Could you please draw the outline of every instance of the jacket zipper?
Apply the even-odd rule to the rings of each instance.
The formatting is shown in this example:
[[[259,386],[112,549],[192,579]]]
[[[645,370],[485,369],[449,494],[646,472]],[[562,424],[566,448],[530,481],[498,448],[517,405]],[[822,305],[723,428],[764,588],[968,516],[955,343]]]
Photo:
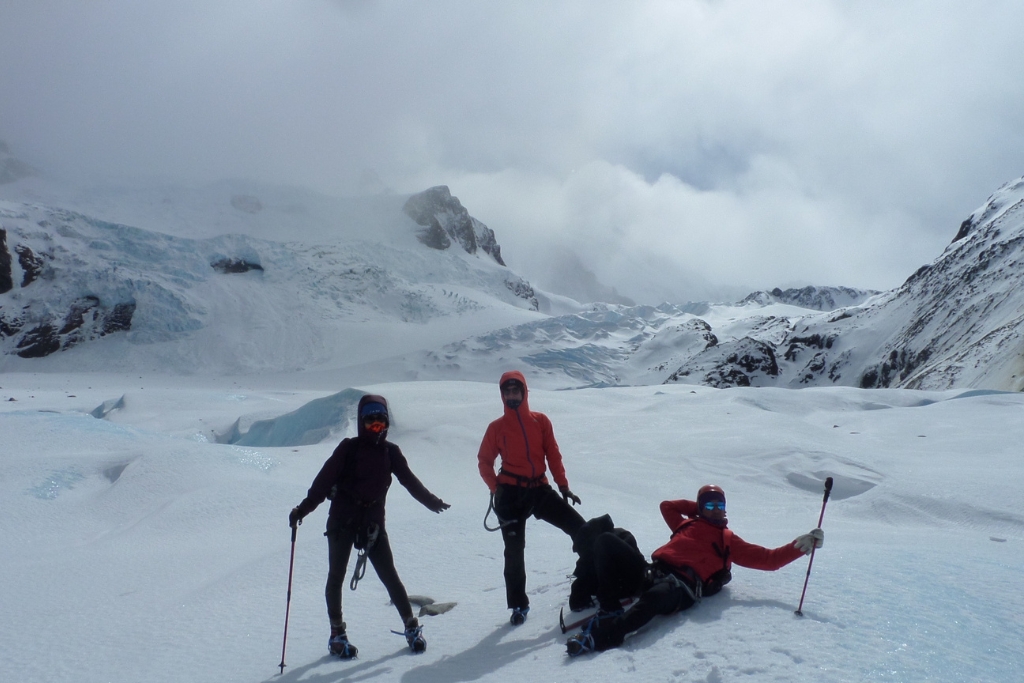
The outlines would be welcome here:
[[[515,411],[524,439],[527,460],[531,467],[531,478],[536,478],[536,469],[531,457],[530,447],[525,427],[517,408]]]

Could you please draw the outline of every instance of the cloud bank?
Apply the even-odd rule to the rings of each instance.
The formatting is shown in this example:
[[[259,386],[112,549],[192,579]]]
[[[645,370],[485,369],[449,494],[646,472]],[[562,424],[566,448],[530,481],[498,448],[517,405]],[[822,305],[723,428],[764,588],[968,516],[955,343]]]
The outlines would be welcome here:
[[[600,280],[637,300],[717,298],[747,289],[811,284],[890,288],[940,253],[966,216],[1002,183],[1024,174],[1024,87],[1018,73],[1024,6],[1013,2],[978,3],[702,0],[615,2],[541,2],[257,0],[212,3],[58,2],[6,2],[0,12],[0,135],[20,158],[39,169],[90,182],[156,177],[194,183],[233,177],[307,186],[335,195],[381,188],[407,193],[446,183],[470,211],[496,231],[510,265],[543,282],[554,246],[570,245]]]

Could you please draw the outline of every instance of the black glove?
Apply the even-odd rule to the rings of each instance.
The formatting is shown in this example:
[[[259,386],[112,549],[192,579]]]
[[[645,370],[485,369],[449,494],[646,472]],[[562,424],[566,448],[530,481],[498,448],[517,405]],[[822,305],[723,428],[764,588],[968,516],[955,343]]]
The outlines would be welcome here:
[[[571,501],[573,505],[577,505],[581,504],[581,499],[577,496],[566,486],[561,486],[559,489],[564,501],[568,503]]]
[[[452,507],[439,498],[435,498],[435,500],[431,504],[426,507],[433,512],[439,513]]]
[[[294,528],[301,524],[303,515],[297,506],[290,511],[289,518],[289,527]]]

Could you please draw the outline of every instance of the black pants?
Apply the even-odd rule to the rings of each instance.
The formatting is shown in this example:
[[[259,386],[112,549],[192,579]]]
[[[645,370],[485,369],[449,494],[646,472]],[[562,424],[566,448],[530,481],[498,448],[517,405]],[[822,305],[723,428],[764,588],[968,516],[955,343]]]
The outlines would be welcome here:
[[[620,600],[640,594],[644,587],[645,573],[649,566],[642,554],[619,537],[611,533],[602,533],[594,541],[591,552],[595,580],[595,593],[602,610],[614,611],[620,608]]]
[[[333,626],[342,624],[342,593],[348,564],[355,539],[355,532],[345,529],[327,533],[329,552],[329,568],[325,591],[328,615]],[[395,568],[393,556],[386,530],[382,526],[376,542],[368,552],[367,557],[387,591],[404,624],[413,616],[413,611],[405,588]]]
[[[499,484],[495,497],[495,511],[502,524],[502,535],[504,543],[504,574],[508,608],[524,608],[530,606],[526,592],[525,541],[526,520],[531,515],[556,527],[571,537],[586,521],[549,485],[527,487]]]
[[[604,650],[621,645],[626,635],[641,628],[658,615],[667,615],[687,609],[694,605],[696,601],[692,592],[682,585],[678,579],[662,576],[655,579],[652,585],[642,592],[638,601],[633,607],[620,616],[600,618],[591,630],[596,650]]]

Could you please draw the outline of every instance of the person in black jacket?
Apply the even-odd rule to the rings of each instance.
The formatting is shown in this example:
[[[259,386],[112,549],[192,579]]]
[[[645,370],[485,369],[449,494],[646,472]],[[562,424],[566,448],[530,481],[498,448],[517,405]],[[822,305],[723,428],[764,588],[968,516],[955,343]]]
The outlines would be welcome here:
[[[416,500],[437,514],[451,507],[429,491],[412,472],[398,446],[386,440],[390,419],[386,400],[380,395],[363,395],[358,404],[358,436],[341,442],[316,476],[305,499],[289,514],[289,526],[294,527],[327,498],[332,498],[325,535],[329,542],[329,568],[325,594],[331,631],[328,647],[331,654],[347,659],[357,655],[357,649],[349,642],[342,614],[342,590],[352,547],[360,551],[352,582],[353,589],[365,568],[365,560],[369,560],[386,589],[403,622],[407,641],[412,652],[424,652],[426,643],[404,586],[396,570],[385,524],[385,499],[394,475]]]
[[[610,515],[605,515],[588,520],[574,535],[573,549],[579,556],[573,575],[574,579],[570,587],[569,606],[571,611],[580,611],[598,604],[602,611],[611,612],[618,610],[622,599],[639,595],[643,588],[643,572],[647,565],[646,559],[638,547],[635,537],[626,529],[615,527]]]

